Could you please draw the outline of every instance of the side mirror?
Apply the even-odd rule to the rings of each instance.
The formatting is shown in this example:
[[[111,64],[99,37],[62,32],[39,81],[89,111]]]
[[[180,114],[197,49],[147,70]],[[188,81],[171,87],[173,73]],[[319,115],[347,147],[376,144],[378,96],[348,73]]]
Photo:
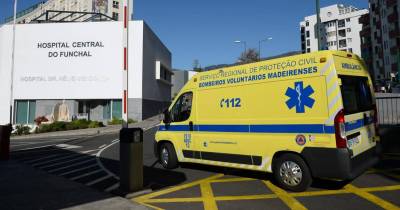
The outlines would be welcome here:
[[[168,124],[170,124],[172,120],[171,121],[171,116],[169,111],[168,110],[167,108],[163,113],[164,115],[163,123]]]

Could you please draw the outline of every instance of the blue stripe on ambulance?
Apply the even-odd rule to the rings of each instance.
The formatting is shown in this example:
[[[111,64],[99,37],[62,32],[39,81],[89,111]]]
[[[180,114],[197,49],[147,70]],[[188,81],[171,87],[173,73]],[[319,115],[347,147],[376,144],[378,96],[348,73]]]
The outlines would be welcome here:
[[[331,134],[335,133],[334,126],[321,124],[281,124],[277,125],[193,125],[193,131],[210,132],[224,132],[245,133],[249,132],[250,133],[326,133]],[[159,128],[159,131],[190,131],[190,125],[170,125],[166,126],[162,124]],[[346,123],[346,131],[354,130],[365,126],[363,118],[353,123]],[[373,123],[368,118],[367,125]]]

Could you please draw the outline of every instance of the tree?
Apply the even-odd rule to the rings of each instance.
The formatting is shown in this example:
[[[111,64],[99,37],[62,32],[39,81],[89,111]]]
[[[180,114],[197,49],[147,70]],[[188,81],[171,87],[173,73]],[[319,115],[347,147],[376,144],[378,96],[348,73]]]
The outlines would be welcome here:
[[[193,71],[200,72],[202,71],[202,69],[198,59],[195,59],[193,62]]]
[[[251,48],[246,51],[242,53],[241,54],[239,58],[238,57],[238,62],[243,63],[241,62],[246,63],[258,61],[259,54],[257,50],[253,48]]]

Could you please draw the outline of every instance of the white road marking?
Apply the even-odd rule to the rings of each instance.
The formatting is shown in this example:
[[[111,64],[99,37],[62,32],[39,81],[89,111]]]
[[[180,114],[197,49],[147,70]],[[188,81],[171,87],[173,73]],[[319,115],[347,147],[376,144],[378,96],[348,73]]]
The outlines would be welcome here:
[[[27,161],[22,161],[25,163],[31,164],[36,162],[44,160],[55,157],[63,155],[64,154],[55,154],[53,155],[52,155],[36,159],[32,159]]]
[[[41,165],[42,165],[53,162],[61,160],[68,159],[68,158],[80,155],[81,154],[73,154],[65,156],[64,156],[57,158],[42,162],[33,164],[31,165],[35,167]]]
[[[70,174],[80,171],[93,167],[97,166],[97,163],[81,168],[75,169],[71,171],[66,172],[58,175],[63,176]]]
[[[88,153],[90,153],[96,151],[98,151],[98,149],[93,149],[95,150],[88,150],[80,152],[85,154]]]
[[[38,144],[49,143],[53,143],[51,144],[35,147],[27,148],[19,150],[13,150],[16,151],[21,151],[25,150],[41,148],[45,147],[52,146],[56,145],[57,142],[64,141],[68,141],[78,139],[76,138],[70,138],[66,139],[56,139],[49,141],[30,142],[15,142],[19,140],[13,140],[11,141],[11,148],[26,146],[31,145]],[[12,145],[12,144],[19,144],[17,145]]]
[[[65,144],[57,144],[56,147],[57,147],[65,149],[71,149],[82,148],[82,146],[73,145]]]
[[[97,148],[101,149],[105,147],[106,146],[108,145],[106,144],[104,144],[100,146]]]
[[[118,139],[113,140],[111,143],[114,143],[120,140]]]
[[[63,167],[50,170],[47,172],[51,173],[62,170],[68,168],[78,165],[92,161],[94,161],[94,159],[90,158],[92,159],[89,159],[85,161],[80,162],[66,166]]]
[[[47,168],[59,165],[63,165],[63,164],[76,161],[88,158],[88,156],[84,156],[83,154],[83,156],[75,158],[60,162],[55,163],[50,165],[45,165],[38,168]]]
[[[98,179],[97,179],[85,184],[85,185],[90,186],[102,181],[111,177],[113,176],[109,175],[111,174],[107,175]]]
[[[101,149],[96,155],[96,159],[97,163],[103,170],[116,179],[119,180],[119,177],[105,167],[102,163],[100,159],[101,154],[103,151],[117,143],[119,143],[119,141],[120,140],[116,139],[118,141],[112,140],[116,142],[114,142]]]
[[[116,189],[120,186],[119,182],[105,189],[106,192],[110,192]]]
[[[102,172],[102,169],[98,169],[98,170],[93,171],[83,174],[70,178],[70,180],[76,180],[84,177],[89,176],[93,174],[95,174],[99,172]]]
[[[12,152],[24,151],[36,149],[44,148],[54,146],[54,144],[50,144],[52,145],[47,145],[35,147],[26,148],[17,150],[12,150]]]

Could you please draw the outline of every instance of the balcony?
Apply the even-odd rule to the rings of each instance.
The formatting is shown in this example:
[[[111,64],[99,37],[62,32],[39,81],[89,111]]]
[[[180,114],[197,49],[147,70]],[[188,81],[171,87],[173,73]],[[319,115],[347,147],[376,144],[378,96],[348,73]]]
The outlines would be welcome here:
[[[392,6],[396,5],[396,0],[387,0],[386,5],[388,7],[394,7]]]
[[[394,12],[387,17],[389,23],[396,23],[394,22],[398,21],[398,13],[396,12]]]

